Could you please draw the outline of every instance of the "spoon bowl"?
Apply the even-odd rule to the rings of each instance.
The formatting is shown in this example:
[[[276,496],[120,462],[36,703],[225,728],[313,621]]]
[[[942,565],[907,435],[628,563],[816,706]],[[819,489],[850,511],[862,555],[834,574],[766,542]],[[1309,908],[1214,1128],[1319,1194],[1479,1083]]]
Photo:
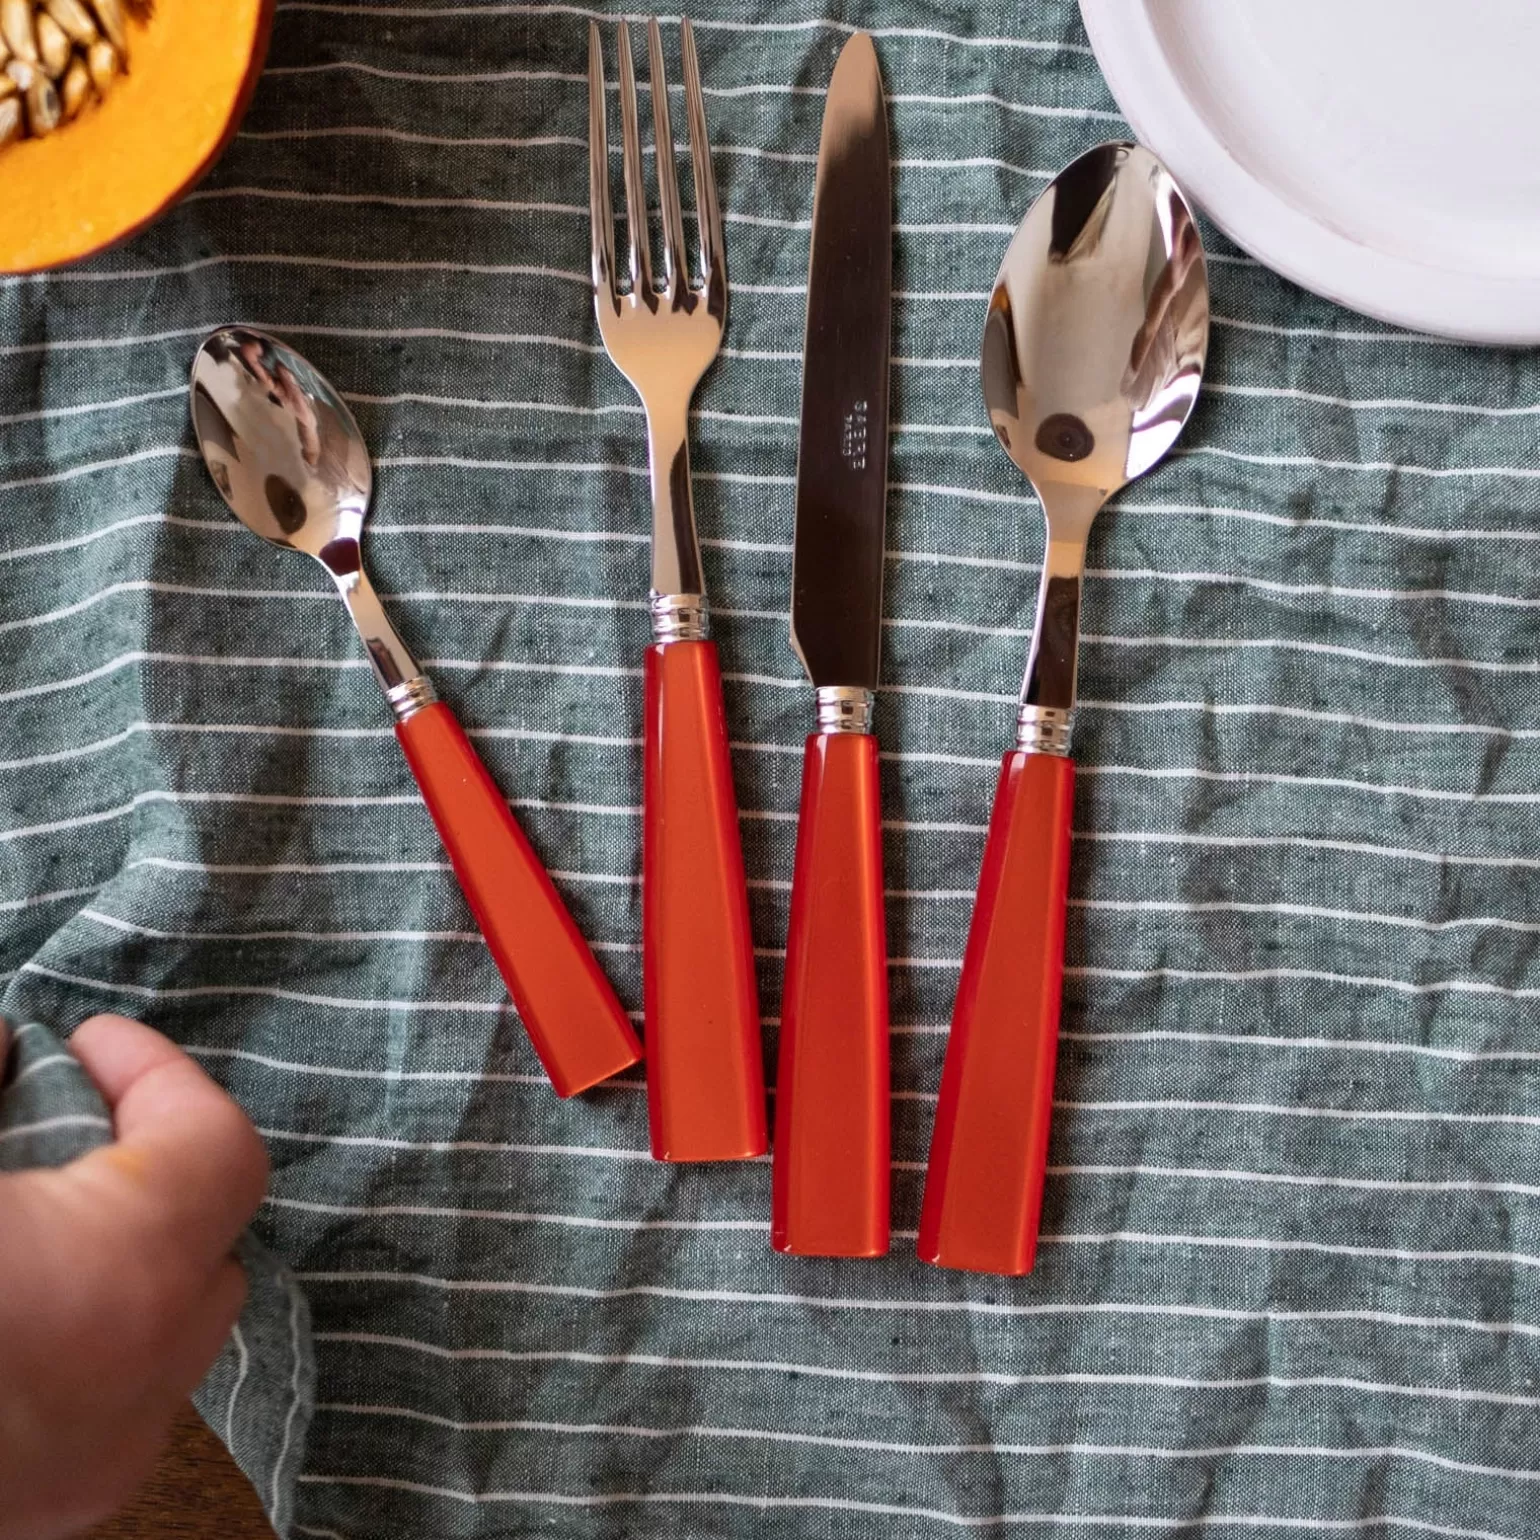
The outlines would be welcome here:
[[[1173,445],[1195,404],[1205,363],[1209,326],[1208,290],[1202,244],[1191,209],[1162,163],[1137,144],[1111,143],[1084,154],[1057,177],[1025,215],[1005,254],[991,294],[981,348],[981,384],[990,421],[1005,451],[1033,483],[1051,520],[1066,505],[1084,509],[1092,493],[1104,499],[1153,466]]]
[[[349,408],[325,378],[302,357],[273,338],[251,329],[230,327],[214,332],[201,346],[192,366],[191,411],[200,448],[218,489],[239,520],[265,540],[325,561],[336,540],[359,542],[371,495],[372,471],[365,440]]]

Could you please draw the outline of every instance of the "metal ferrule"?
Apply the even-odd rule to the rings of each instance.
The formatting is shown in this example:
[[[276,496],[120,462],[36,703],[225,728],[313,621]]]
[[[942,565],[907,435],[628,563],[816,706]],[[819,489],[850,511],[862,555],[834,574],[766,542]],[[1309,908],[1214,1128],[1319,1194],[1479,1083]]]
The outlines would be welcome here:
[[[703,594],[666,594],[653,591],[649,597],[653,641],[663,646],[673,642],[705,640],[708,636],[709,618],[707,601]]]
[[[865,734],[871,731],[874,696],[872,692],[861,688],[840,686],[822,686],[815,689],[817,733],[822,736],[849,733]]]
[[[418,674],[388,689],[385,693],[397,722],[402,724],[421,710],[437,702],[438,697],[431,681],[426,675]]]
[[[1063,757],[1069,757],[1074,710],[1028,704],[1022,704],[1018,712],[1016,746],[1019,751]]]

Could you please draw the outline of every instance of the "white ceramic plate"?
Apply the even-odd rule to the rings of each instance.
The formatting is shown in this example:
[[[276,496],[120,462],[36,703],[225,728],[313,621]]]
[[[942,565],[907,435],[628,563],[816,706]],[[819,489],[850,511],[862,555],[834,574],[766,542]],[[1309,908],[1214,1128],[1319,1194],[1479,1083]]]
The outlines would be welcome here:
[[[1309,289],[1370,315],[1419,330],[1486,343],[1535,344],[1540,332],[1540,0],[1079,0],[1087,31],[1110,88],[1139,138],[1164,159],[1186,190],[1230,237],[1260,260]]]

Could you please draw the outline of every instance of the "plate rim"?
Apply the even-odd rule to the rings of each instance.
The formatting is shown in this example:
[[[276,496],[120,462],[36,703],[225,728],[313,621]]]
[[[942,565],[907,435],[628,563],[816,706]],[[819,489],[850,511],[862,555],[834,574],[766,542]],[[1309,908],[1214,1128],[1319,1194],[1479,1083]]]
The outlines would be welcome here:
[[[1427,264],[1353,240],[1294,205],[1284,195],[1236,160],[1188,99],[1154,31],[1147,0],[1077,0],[1094,56],[1116,101],[1138,138],[1165,161],[1183,190],[1235,244],[1295,284],[1361,314],[1425,335],[1459,342],[1516,347],[1540,344],[1540,279],[1506,279]]]

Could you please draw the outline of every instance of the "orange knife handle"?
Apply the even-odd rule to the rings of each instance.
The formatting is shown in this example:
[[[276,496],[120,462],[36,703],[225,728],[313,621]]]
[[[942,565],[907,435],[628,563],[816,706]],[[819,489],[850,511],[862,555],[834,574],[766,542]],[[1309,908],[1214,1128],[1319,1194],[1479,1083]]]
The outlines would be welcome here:
[[[641,1046],[617,998],[510,809],[447,705],[435,702],[397,723],[397,734],[464,893],[541,1062],[559,1096],[567,1097],[601,1082],[642,1058]]]
[[[777,1250],[803,1255],[865,1257],[883,1255],[889,1248],[890,1204],[889,1023],[877,741],[865,733],[836,733],[807,739],[782,1009],[772,1180],[772,1243]]]
[[[652,1152],[659,1161],[706,1161],[754,1158],[769,1148],[757,988],[743,860],[716,646],[707,640],[678,640],[648,647],[645,658],[643,899],[645,1016],[648,1054],[647,1080]]]
[[[1070,759],[1015,750],[1003,761],[953,1017],[933,1133],[918,1241],[921,1259],[941,1266],[1002,1275],[1025,1275],[1033,1267],[1043,1197],[1059,1024],[1074,774]]]

